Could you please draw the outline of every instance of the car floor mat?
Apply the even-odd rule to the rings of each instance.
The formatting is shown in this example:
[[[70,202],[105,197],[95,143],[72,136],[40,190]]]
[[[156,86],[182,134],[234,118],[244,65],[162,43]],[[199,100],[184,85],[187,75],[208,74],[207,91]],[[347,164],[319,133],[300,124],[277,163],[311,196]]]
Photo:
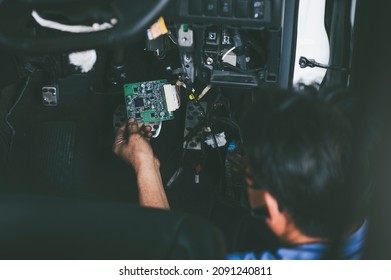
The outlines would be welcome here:
[[[37,185],[48,188],[53,187],[63,192],[70,191],[69,188],[72,188],[73,184],[73,170],[76,127],[75,122],[62,122],[44,122],[33,125],[29,132],[30,148],[29,164],[32,181]]]

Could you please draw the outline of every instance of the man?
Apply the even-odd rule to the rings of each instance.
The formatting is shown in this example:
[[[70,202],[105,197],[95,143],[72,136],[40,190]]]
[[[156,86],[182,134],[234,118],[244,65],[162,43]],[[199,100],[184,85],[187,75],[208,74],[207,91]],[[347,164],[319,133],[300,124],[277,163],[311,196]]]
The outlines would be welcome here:
[[[133,166],[136,174],[139,193],[139,201],[140,205],[150,207],[169,209],[169,205],[163,186],[159,168],[160,168],[160,161],[155,157],[149,142],[152,136],[151,130],[151,126],[138,125],[135,119],[131,118],[118,129],[113,148],[114,153],[123,159],[124,161]]]
[[[234,254],[228,256],[229,259],[309,259],[332,258],[355,259],[360,258],[367,226],[363,219],[364,214],[357,210],[358,201],[354,187],[350,183],[350,166],[351,130],[350,123],[338,109],[316,97],[308,95],[279,90],[270,90],[265,93],[261,93],[246,114],[242,127],[247,161],[240,164],[247,183],[250,208],[266,213],[264,221],[280,241],[280,248],[273,252]],[[133,118],[118,131],[114,146],[114,152],[133,166],[136,172],[141,205],[169,209],[159,172],[159,162],[154,156],[148,141],[150,137],[150,127],[139,126]]]

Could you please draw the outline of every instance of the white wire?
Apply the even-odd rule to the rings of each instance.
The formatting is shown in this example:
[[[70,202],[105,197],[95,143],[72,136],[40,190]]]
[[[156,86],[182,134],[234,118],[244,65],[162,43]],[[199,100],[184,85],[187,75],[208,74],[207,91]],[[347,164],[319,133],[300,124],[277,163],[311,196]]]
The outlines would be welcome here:
[[[36,21],[39,24],[43,27],[54,29],[66,32],[77,33],[87,33],[99,31],[112,28],[113,26],[112,24],[108,23],[103,23],[101,24],[95,23],[91,26],[77,25],[67,25],[53,21],[44,19],[34,10],[33,10],[31,15]]]
[[[222,57],[222,61],[224,61],[224,60],[228,54],[232,52],[236,47],[235,46],[233,47],[226,52]]]
[[[169,38],[175,45],[179,45],[178,44],[174,39],[172,36],[172,35],[169,31],[168,36]]]
[[[31,76],[32,75],[29,75],[21,92],[18,97],[18,98],[13,105],[9,110],[5,117],[5,121],[8,126],[11,130],[11,136],[9,145],[9,149],[8,153],[10,153],[12,149],[13,142],[13,138],[14,138],[16,132],[14,128],[10,122],[9,122],[8,118],[11,116],[12,112],[17,105],[20,101],[23,96],[26,89],[29,83]]]

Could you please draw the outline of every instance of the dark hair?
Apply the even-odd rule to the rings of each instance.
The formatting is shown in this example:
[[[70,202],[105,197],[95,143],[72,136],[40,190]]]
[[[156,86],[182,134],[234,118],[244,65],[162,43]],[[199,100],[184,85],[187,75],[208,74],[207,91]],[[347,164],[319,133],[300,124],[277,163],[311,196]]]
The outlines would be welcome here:
[[[343,232],[349,229],[358,221],[357,212],[347,208],[355,204],[347,202],[352,198],[353,189],[350,183],[350,154],[352,133],[350,122],[338,108],[311,94],[275,89],[269,89],[260,92],[245,117],[242,126],[245,147],[250,173],[254,180],[254,187],[264,189],[271,193],[277,200],[281,210],[285,209],[290,215],[298,228],[307,235],[317,237],[329,237],[334,236],[336,227]]]

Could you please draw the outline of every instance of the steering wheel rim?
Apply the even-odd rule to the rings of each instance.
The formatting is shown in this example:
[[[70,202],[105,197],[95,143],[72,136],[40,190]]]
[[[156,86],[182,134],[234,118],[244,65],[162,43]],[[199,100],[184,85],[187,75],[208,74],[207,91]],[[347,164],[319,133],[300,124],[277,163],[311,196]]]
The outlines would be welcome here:
[[[47,4],[51,1],[26,1],[4,0],[0,5],[0,44],[15,51],[31,53],[66,52],[77,51],[100,48],[124,43],[144,31],[160,16],[170,0],[143,0],[142,4],[134,5],[133,1],[125,0],[97,1],[99,3],[88,1],[83,5],[95,5],[104,3],[106,8],[110,5],[112,16],[118,20],[113,28],[89,33],[75,33],[55,31],[42,27],[32,26],[32,22],[35,23],[31,15],[33,10],[42,11],[46,9],[55,9],[61,11],[61,8],[69,7],[70,2],[76,3],[81,1],[64,0]]]

